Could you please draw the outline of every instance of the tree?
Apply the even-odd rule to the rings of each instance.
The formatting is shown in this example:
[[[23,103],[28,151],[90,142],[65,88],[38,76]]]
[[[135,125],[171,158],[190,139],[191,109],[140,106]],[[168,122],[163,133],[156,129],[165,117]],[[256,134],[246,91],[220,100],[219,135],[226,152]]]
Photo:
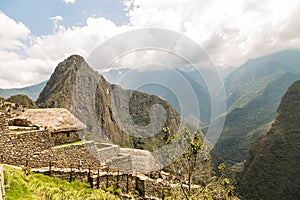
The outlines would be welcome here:
[[[170,172],[175,176],[171,181],[166,180],[165,183],[171,188],[172,192],[172,199],[182,199],[182,198],[190,200],[195,199],[202,199],[206,200],[219,199],[223,199],[227,200],[232,199],[239,199],[234,196],[234,187],[231,182],[229,178],[225,176],[224,169],[225,171],[225,164],[223,163],[219,165],[216,170],[208,153],[209,148],[204,142],[204,137],[201,132],[197,131],[193,134],[186,128],[184,129],[185,138],[190,144],[187,149],[169,168]],[[178,138],[176,136],[172,135],[169,128],[167,127],[163,128],[164,135],[164,139],[166,143],[170,143],[170,140],[175,140]]]

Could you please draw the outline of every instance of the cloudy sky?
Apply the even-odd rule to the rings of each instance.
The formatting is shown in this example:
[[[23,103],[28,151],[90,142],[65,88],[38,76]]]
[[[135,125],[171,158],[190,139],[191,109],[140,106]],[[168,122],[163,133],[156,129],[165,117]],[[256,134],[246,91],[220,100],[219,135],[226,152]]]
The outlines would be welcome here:
[[[21,87],[41,82],[48,79],[57,64],[71,54],[76,53],[86,57],[98,46],[108,39],[118,34],[129,30],[147,27],[163,28],[178,32],[190,38],[204,48],[215,64],[221,67],[238,66],[245,62],[249,59],[281,50],[300,47],[300,0],[229,0],[225,1],[217,0],[77,0],[0,0],[0,88]]]

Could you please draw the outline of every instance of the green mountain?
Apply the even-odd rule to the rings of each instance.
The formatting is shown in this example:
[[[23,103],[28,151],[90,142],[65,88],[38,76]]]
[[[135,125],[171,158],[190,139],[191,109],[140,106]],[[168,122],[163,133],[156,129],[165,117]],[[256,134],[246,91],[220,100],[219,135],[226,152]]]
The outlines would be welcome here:
[[[255,199],[274,200],[278,199],[282,200],[299,199],[300,195],[300,158],[299,154],[300,150],[300,97],[300,81],[298,81],[292,85],[282,99],[280,104],[275,122],[268,133],[258,138],[252,146],[247,156],[243,171],[240,176],[239,185],[239,192],[247,199]]]
[[[130,89],[136,89],[141,92],[158,96],[167,101],[185,118],[192,119],[194,118],[199,120],[203,123],[209,123],[211,119],[211,107],[210,94],[203,78],[198,71],[184,71],[176,68],[172,69],[157,69],[139,70],[126,68],[124,69],[111,69],[108,71],[104,72],[103,76],[109,81],[115,84],[121,84],[121,86]],[[143,84],[142,80],[149,80],[149,84]],[[190,95],[195,95],[195,101]],[[199,105],[199,110],[194,108]],[[191,88],[188,88],[184,85],[186,84]],[[128,80],[123,80],[125,76]]]
[[[69,109],[78,118],[87,125],[87,129],[97,138],[106,139],[122,146],[145,149],[152,151],[164,145],[162,129],[164,125],[171,127],[172,132],[176,133],[182,118],[170,104],[156,96],[131,90],[126,90],[117,85],[113,85],[108,82],[100,75],[91,68],[81,56],[73,55],[59,64],[56,68],[50,79],[38,98],[36,103],[40,107],[61,107]],[[164,124],[164,118],[151,119],[151,105],[160,104],[166,111],[166,120]],[[140,128],[148,125],[147,129]],[[158,122],[153,124],[152,120]],[[160,109],[155,106],[155,110]],[[150,131],[153,135],[149,136]]]
[[[269,129],[272,122],[276,116],[276,110],[282,97],[290,85],[295,81],[300,79],[300,50],[288,50],[250,60],[230,74],[225,80],[225,85],[228,98],[228,110],[223,131],[215,147],[214,151],[229,164],[233,164],[244,161],[251,144],[261,135],[265,134]]]
[[[18,95],[14,95],[5,100],[6,101],[11,103],[15,103],[19,105],[21,105],[28,108],[36,108],[37,106],[35,104],[27,95],[20,94]]]
[[[22,88],[5,89],[1,89],[0,87],[0,96],[5,97],[3,98],[8,98],[13,95],[23,94],[28,96],[30,99],[35,100],[37,99],[40,93],[46,85],[47,81],[45,81],[31,86],[30,86]]]

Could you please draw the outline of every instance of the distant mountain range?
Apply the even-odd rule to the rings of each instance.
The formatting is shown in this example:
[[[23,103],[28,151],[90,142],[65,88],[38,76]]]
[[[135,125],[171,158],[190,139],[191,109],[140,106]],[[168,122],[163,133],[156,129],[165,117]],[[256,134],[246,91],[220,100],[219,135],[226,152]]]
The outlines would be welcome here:
[[[265,134],[270,129],[272,122],[276,116],[276,111],[282,97],[292,83],[300,79],[300,50],[289,50],[279,52],[250,60],[238,68],[226,77],[225,82],[226,90],[228,101],[228,109],[224,128],[220,138],[215,147],[216,152],[229,164],[233,164],[244,161],[251,144],[261,135]]]
[[[194,71],[186,72],[179,69],[155,70],[140,71],[140,70],[124,68],[125,69],[112,69],[103,73],[103,76],[110,82],[120,85],[129,89],[135,89],[142,92],[159,96],[167,101],[184,117],[188,119],[200,119],[202,124],[206,124],[210,122],[211,114],[211,104],[209,91],[203,79],[200,75],[196,75],[200,73]],[[145,80],[149,80],[146,85],[143,84]],[[196,106],[199,106],[199,110],[197,110]]]
[[[239,176],[239,192],[243,195],[245,199],[284,200],[299,199],[300,195],[299,185],[300,187],[300,158],[299,154],[300,150],[300,87],[300,81],[298,81],[291,86],[283,97],[277,112],[277,116],[274,123],[268,133],[258,138],[251,147],[246,160],[243,171]]]
[[[5,89],[1,89],[0,87],[0,96],[5,97],[3,98],[8,98],[13,95],[22,94],[23,94],[27,95],[30,99],[35,100],[37,99],[40,93],[46,85],[47,81],[46,81],[30,86],[22,88]]]
[[[214,154],[222,160],[231,165],[245,160],[248,151],[251,145],[258,137],[267,133],[271,126],[276,116],[276,111],[282,97],[292,83],[300,79],[300,50],[287,50],[249,60],[244,64],[232,71],[233,68],[222,71],[227,95],[227,111],[225,123],[223,131],[214,149]],[[169,102],[176,110],[172,110],[172,114],[179,113],[184,117],[189,119],[196,118],[200,119],[201,125],[206,128],[210,122],[211,104],[210,95],[204,81],[199,76],[195,77],[196,73],[192,71],[186,72],[178,69],[174,70],[156,71],[144,72],[130,69],[112,70],[104,72],[104,77],[87,67],[86,72],[92,76],[103,79],[103,86],[109,90],[119,87],[110,84],[103,78],[105,77],[109,82],[116,83],[125,75],[130,75],[128,79],[121,86],[127,89],[138,89],[140,92],[156,95]],[[44,107],[57,107],[62,106],[70,109],[71,106],[72,86],[76,72],[75,68],[67,68],[67,61],[72,62],[68,59],[58,67],[47,84],[44,82],[33,86],[20,89],[0,89],[0,96],[7,98],[13,94],[20,93],[28,95],[32,99],[37,99],[38,94],[41,93],[37,101],[38,105]],[[198,103],[200,106],[200,116],[198,116],[193,104],[189,104],[190,97],[186,96],[180,99],[165,87],[155,84],[150,84],[135,88],[136,82],[130,77],[138,77],[142,80],[150,76],[155,76],[165,80],[166,85],[178,85],[179,80],[172,78],[175,72],[186,79],[195,92]],[[104,127],[109,126],[105,130],[114,134],[113,141],[140,148],[147,146],[145,140],[141,143],[130,140],[127,136],[121,141],[116,138],[118,134],[125,134],[118,128],[113,128],[113,119],[101,117],[93,121]],[[106,99],[100,98],[108,91],[102,91],[96,98],[100,100],[102,107],[105,103],[105,113],[98,111],[101,116],[109,116],[111,111],[108,106],[110,102]],[[182,105],[187,112],[182,113]],[[128,91],[121,88],[120,91]],[[123,95],[127,92],[121,92]],[[181,106],[179,100],[183,103]],[[150,95],[148,97],[155,98]]]

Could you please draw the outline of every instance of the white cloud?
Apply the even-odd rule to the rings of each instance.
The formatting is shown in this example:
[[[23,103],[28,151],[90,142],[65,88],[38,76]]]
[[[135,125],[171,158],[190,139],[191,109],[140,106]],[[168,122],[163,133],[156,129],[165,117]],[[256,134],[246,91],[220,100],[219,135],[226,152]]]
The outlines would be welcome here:
[[[21,34],[14,36],[12,36],[5,31],[9,29],[1,29],[1,33],[5,33],[2,35],[7,35],[6,39],[9,37],[20,43],[22,54],[18,53],[15,51],[4,48],[0,45],[0,69],[1,73],[0,78],[0,88],[18,87],[40,82],[49,78],[57,64],[71,54],[79,54],[83,56],[87,56],[95,48],[102,42],[126,28],[127,27],[118,27],[111,21],[104,18],[88,18],[85,26],[80,27],[78,26],[74,26],[68,29],[62,26],[59,26],[56,31],[49,35],[39,37],[29,36],[30,30],[23,32],[27,34]],[[17,39],[29,38],[26,45]],[[62,20],[62,17],[57,16],[52,18],[55,22]],[[11,24],[19,24],[9,18],[13,23]],[[22,23],[19,28],[25,27]],[[12,30],[16,32],[18,29]],[[12,47],[11,43],[8,47]]]
[[[256,0],[239,1],[231,0],[226,1],[188,0],[138,0],[130,1],[126,1],[126,6],[131,8],[128,13],[132,27],[133,26],[167,28],[185,34],[194,40],[206,49],[217,65],[225,66],[234,65],[240,65],[249,58],[258,56],[276,51],[293,47],[300,47],[299,40],[300,36],[295,28],[299,22],[299,18],[297,14],[300,12],[300,2],[296,0],[282,1],[278,1],[266,0],[262,1]],[[294,43],[290,41],[293,39]]]
[[[265,0],[226,1],[206,0],[125,0],[126,8],[130,24],[119,26],[107,19],[92,17],[88,18],[85,25],[66,28],[58,23],[64,19],[60,16],[50,17],[54,24],[54,31],[48,35],[37,37],[30,34],[30,30],[21,22],[17,22],[0,11],[0,68],[1,72],[0,79],[0,87],[11,87],[22,86],[42,81],[48,78],[58,62],[62,60],[71,54],[76,53],[86,57],[100,44],[109,38],[124,31],[141,27],[152,27],[170,29],[186,35],[206,49],[208,53],[216,64],[224,67],[228,66],[239,65],[251,58],[289,48],[300,48],[299,22],[300,2],[296,0],[279,1]],[[161,59],[159,55],[148,56],[144,58],[138,55],[138,60]],[[129,56],[124,62],[134,63],[135,56]],[[131,41],[123,41],[124,45],[130,45],[135,39]],[[76,0],[65,0],[66,3],[74,3]]]
[[[48,18],[53,22],[54,27],[53,28],[53,32],[55,32],[58,28],[58,23],[61,21],[63,21],[63,17],[61,16],[56,16]]]
[[[10,88],[21,87],[41,82],[48,79],[51,72],[52,74],[52,69],[49,65],[46,60],[44,60],[37,58],[23,57],[15,53],[10,51],[6,51],[2,50],[0,53],[0,72],[1,70],[0,78],[0,82],[1,88]]]
[[[119,33],[123,28],[117,26],[111,21],[104,18],[88,18],[85,26],[80,27],[78,26],[74,26],[68,29],[61,26],[58,31],[53,34],[41,37],[36,38],[31,46],[27,49],[27,53],[34,58],[43,58],[55,60],[60,60],[67,57],[69,55],[75,53],[79,54],[83,56],[88,56],[91,51],[107,39],[114,35]]]
[[[71,3],[72,3],[72,4],[76,2],[76,0],[63,0],[66,4]]]
[[[0,32],[0,49],[13,49],[18,48],[23,46],[22,40],[26,40],[29,37],[30,31],[23,23],[14,21],[14,20],[10,18],[2,12],[0,10],[0,25],[1,23]]]

